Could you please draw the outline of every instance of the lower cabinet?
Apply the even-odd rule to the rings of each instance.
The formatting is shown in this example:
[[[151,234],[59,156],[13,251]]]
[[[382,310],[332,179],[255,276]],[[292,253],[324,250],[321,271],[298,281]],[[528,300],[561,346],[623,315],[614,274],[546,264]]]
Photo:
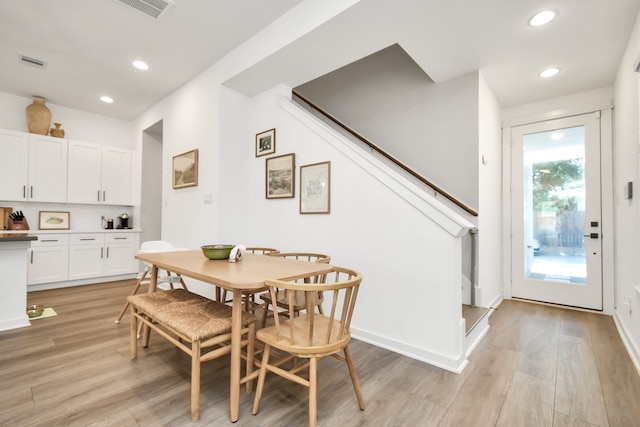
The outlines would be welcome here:
[[[37,284],[63,281],[68,280],[69,262],[69,235],[63,234],[49,234],[38,236],[38,240],[33,241],[29,252],[28,269],[28,284]]]
[[[139,233],[98,232],[96,233],[38,234],[38,240],[33,241],[29,252],[28,275],[28,284],[32,285],[122,275],[136,273],[138,269],[138,261],[134,258],[138,251]]]
[[[134,257],[137,252],[137,236],[131,233],[88,233],[71,235],[69,246],[69,280],[73,280],[131,273],[136,271],[137,263]]]

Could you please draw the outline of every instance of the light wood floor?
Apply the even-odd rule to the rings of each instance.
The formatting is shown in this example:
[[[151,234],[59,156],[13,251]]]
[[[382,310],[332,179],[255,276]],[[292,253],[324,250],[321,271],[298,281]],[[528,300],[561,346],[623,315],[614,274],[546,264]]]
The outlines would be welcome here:
[[[462,374],[457,375],[353,339],[352,348],[367,408],[360,412],[345,366],[331,357],[320,362],[318,423],[325,426],[640,426],[640,379],[624,349],[611,317],[515,301],[505,301],[490,318],[491,329],[472,355],[469,364]],[[136,362],[129,359],[129,318],[117,325],[113,322],[133,282],[112,283],[30,293],[29,302],[52,306],[58,313],[57,317],[37,320],[29,327],[0,333],[0,426],[189,426],[189,361],[186,355],[154,335],[150,347],[140,352]],[[303,426],[307,419],[307,389],[273,376],[268,376],[259,415],[251,415],[252,394],[241,393],[240,420],[234,426]],[[232,425],[228,420],[228,357],[203,365],[201,421],[196,425],[220,426]]]

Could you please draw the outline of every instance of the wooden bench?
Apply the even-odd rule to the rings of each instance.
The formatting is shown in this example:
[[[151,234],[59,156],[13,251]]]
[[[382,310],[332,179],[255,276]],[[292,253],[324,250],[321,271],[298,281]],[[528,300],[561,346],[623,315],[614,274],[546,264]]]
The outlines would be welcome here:
[[[194,423],[200,419],[200,373],[201,363],[221,356],[231,352],[231,340],[232,308],[228,306],[182,289],[169,290],[129,296],[128,301],[131,306],[131,359],[137,358],[137,322],[141,322],[148,328],[143,335],[143,347],[147,348],[149,341],[149,333],[152,329],[192,357],[191,379],[191,419]],[[242,312],[242,347],[246,346],[247,364],[246,362],[247,375],[251,374],[253,370],[255,323],[256,319],[252,313]],[[247,381],[247,391],[251,391],[252,381]]]

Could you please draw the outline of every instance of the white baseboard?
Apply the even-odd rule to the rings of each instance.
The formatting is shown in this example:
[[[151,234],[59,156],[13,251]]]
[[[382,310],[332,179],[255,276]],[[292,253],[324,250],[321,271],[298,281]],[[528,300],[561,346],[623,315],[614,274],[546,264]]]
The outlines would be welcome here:
[[[132,279],[136,278],[136,274],[135,273],[129,274],[114,276],[99,277],[87,279],[75,280],[59,282],[48,283],[29,285],[27,287],[27,292],[62,288],[108,282]]]
[[[31,324],[29,320],[25,310],[24,316],[22,317],[0,321],[0,331],[4,331],[14,329],[30,326]]]
[[[616,327],[626,349],[639,375],[640,375],[640,349],[634,341],[631,335],[629,334],[624,326],[624,323],[620,320],[617,309],[615,311],[613,317]]]
[[[449,356],[421,348],[384,337],[365,331],[351,327],[351,331],[352,337],[362,341],[391,351],[444,369],[458,374],[462,372],[468,363],[466,356],[462,354],[454,356]]]

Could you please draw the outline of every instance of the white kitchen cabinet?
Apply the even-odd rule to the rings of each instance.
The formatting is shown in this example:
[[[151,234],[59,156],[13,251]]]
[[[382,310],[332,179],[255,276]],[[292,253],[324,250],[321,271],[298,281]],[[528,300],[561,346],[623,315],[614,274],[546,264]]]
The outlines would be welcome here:
[[[106,233],[105,238],[106,258],[105,256],[104,276],[113,275],[127,274],[137,272],[138,261],[134,258],[138,251],[138,235],[130,233]]]
[[[69,247],[69,280],[73,280],[97,277],[103,276],[105,251],[104,246],[104,233],[88,233],[86,234],[75,234],[71,236]]]
[[[73,280],[134,273],[137,271],[137,263],[134,257],[137,252],[138,234],[128,233],[85,233],[72,235],[69,246],[69,280]]]
[[[69,262],[69,236],[65,234],[49,234],[38,236],[38,240],[31,242],[31,248],[28,253],[29,258],[28,263],[28,279],[27,283],[31,285],[45,283],[65,281],[68,280]]]
[[[27,200],[42,202],[67,202],[67,140],[65,139],[29,134],[29,179],[27,191]]]
[[[0,199],[10,201],[62,202],[66,202],[67,188],[67,140],[63,139],[12,131],[0,130],[0,182]]]
[[[133,152],[129,150],[76,141],[69,141],[68,194],[68,202],[73,203],[107,204],[114,205],[133,205],[133,187],[132,183],[133,171]]]
[[[28,180],[28,157],[29,151],[28,134],[14,131],[0,130],[0,171],[0,200],[25,200],[26,195],[24,186]]]

